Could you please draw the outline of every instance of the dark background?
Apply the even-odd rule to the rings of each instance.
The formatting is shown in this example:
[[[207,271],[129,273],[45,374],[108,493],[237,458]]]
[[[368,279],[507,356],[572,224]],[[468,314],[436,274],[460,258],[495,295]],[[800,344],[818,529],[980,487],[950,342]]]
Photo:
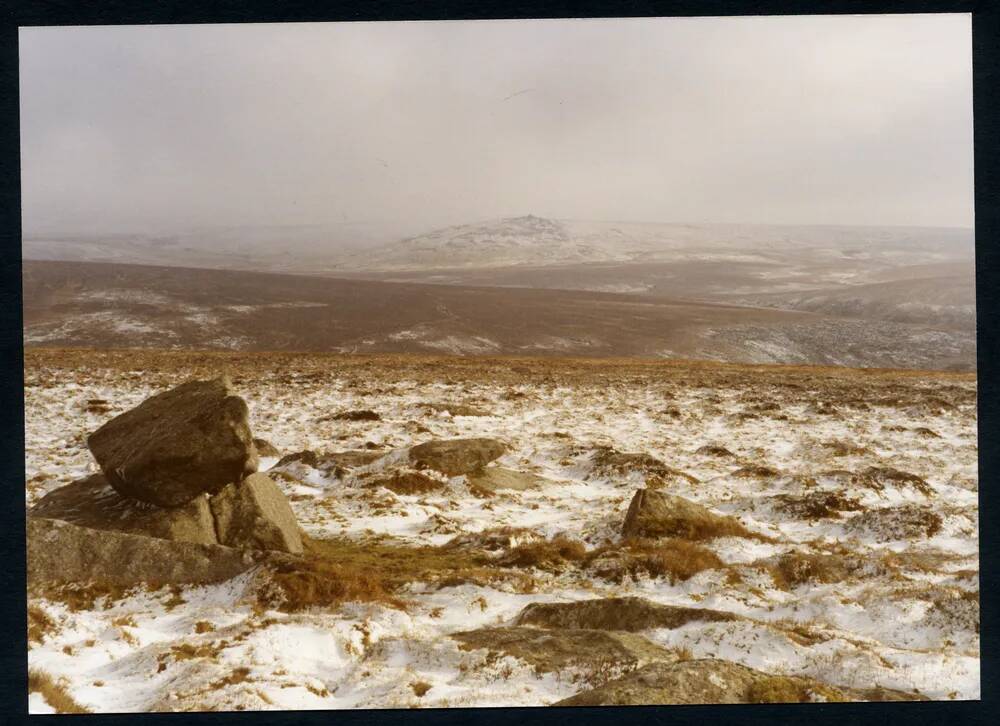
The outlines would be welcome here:
[[[246,721],[258,724],[338,723],[517,724],[535,721],[556,724],[636,722],[773,724],[777,722],[951,724],[1000,722],[995,685],[998,673],[996,599],[993,587],[997,585],[998,503],[992,488],[999,472],[998,383],[997,294],[1000,253],[1000,120],[996,103],[1000,88],[1000,0],[701,0],[546,2],[542,0],[455,2],[445,0],[405,1],[240,0],[160,1],[97,0],[0,0],[0,418],[0,635],[0,724],[28,721],[24,519],[23,372],[21,315],[18,72],[17,27],[32,25],[68,25],[498,18],[969,12],[973,14],[976,248],[978,331],[982,659],[982,701],[929,703],[529,709],[471,709],[184,714],[151,714],[140,717],[147,722],[219,724]],[[30,718],[126,724],[137,720],[131,715],[56,716]]]

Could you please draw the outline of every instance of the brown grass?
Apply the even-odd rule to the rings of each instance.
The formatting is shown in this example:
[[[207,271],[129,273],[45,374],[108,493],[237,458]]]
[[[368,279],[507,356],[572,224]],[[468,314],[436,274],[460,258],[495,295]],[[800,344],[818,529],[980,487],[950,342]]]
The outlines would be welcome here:
[[[234,669],[229,675],[222,679],[211,684],[212,688],[221,688],[227,686],[239,684],[248,680],[250,669],[244,666],[241,666]]]
[[[531,592],[534,588],[534,579],[528,574],[515,570],[502,568],[487,554],[479,550],[467,549],[446,545],[438,547],[401,545],[385,539],[358,541],[346,539],[308,540],[308,560],[345,568],[377,578],[386,593],[391,593],[403,585],[416,581],[433,583],[440,587],[469,583],[487,585],[507,582],[520,592]]]
[[[818,683],[785,676],[770,676],[752,683],[747,694],[747,700],[751,703],[802,703],[813,702],[817,696],[828,702],[842,702],[846,700],[841,692],[836,689]]]
[[[814,520],[835,517],[846,511],[861,511],[863,508],[859,500],[850,497],[839,491],[818,491],[800,495],[783,494],[772,497],[778,509],[791,516],[802,519]]]
[[[548,540],[542,540],[518,545],[498,561],[502,566],[521,567],[532,567],[543,570],[552,571],[559,571],[565,568],[567,564],[580,562],[586,557],[587,552],[584,544],[563,534],[559,534]]]
[[[418,697],[422,697],[433,687],[429,683],[422,681],[417,681],[410,684],[410,686],[414,693]]]
[[[828,583],[843,582],[864,566],[864,562],[857,558],[836,554],[810,554],[792,551],[781,555],[777,559],[755,564],[762,565],[771,575],[776,587],[787,590],[809,582]]]
[[[125,597],[135,589],[117,585],[104,581],[92,580],[86,583],[31,585],[29,594],[62,603],[72,612],[94,610],[100,601],[105,609],[112,603]]]
[[[390,595],[386,585],[379,573],[354,566],[337,564],[322,560],[304,559],[280,564],[272,570],[269,581],[275,588],[262,591],[260,597],[265,604],[287,612],[296,612],[315,607],[333,607],[347,601],[378,602],[401,608],[403,603]]]
[[[721,568],[725,565],[714,552],[698,544],[682,539],[629,539],[620,543],[599,548],[588,554],[585,566],[599,577],[619,583],[628,578],[635,579],[643,574],[652,578],[667,578],[673,583],[687,580],[702,571]]]
[[[920,476],[889,467],[879,467],[871,466],[852,477],[852,483],[869,488],[877,492],[882,492],[887,484],[893,485],[901,488],[906,487],[913,488],[925,496],[932,496],[934,491],[928,483]]]
[[[43,643],[47,635],[56,631],[58,627],[56,622],[40,607],[34,604],[29,604],[27,611],[28,621],[27,634],[29,643]]]
[[[199,621],[195,623],[195,631],[197,634],[201,634],[209,632],[213,632],[215,629],[214,625],[207,621]]]
[[[74,700],[63,685],[55,680],[46,672],[36,669],[29,669],[28,680],[28,693],[36,692],[40,693],[48,704],[59,714],[82,714],[90,712]]]

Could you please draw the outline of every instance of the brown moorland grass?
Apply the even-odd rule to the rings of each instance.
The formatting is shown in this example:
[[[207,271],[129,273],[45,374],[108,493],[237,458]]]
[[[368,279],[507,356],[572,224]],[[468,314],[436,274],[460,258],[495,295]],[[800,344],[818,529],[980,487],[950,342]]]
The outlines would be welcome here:
[[[653,578],[669,578],[671,583],[687,580],[702,571],[723,568],[724,564],[716,554],[704,546],[684,539],[669,538],[665,539],[627,539],[622,542],[597,548],[586,556],[585,566],[600,578],[615,582],[621,582],[627,578],[635,579],[643,575]]]
[[[35,604],[29,604],[27,610],[28,620],[27,635],[29,643],[42,643],[47,635],[57,630],[57,623],[39,606]]]
[[[558,534],[548,540],[543,540],[521,544],[515,547],[506,555],[500,559],[499,564],[511,567],[534,567],[542,570],[555,571],[564,569],[567,564],[580,562],[588,555],[584,544],[563,534]]]
[[[847,700],[839,690],[816,682],[811,682],[787,676],[770,676],[754,682],[750,685],[747,695],[747,701],[751,703],[805,703],[820,700],[828,702],[843,702]]]
[[[534,591],[534,580],[528,574],[501,567],[484,552],[445,546],[406,546],[382,539],[362,541],[339,538],[335,539],[308,539],[306,557],[287,559],[273,566],[269,581],[276,587],[262,592],[264,603],[291,612],[314,607],[332,607],[348,601],[374,602],[405,610],[406,603],[394,594],[403,585],[416,581],[432,583],[442,587],[466,583],[489,584],[501,581],[512,582],[520,592]],[[564,543],[556,542],[555,547],[569,553]]]
[[[91,712],[74,700],[65,687],[54,679],[47,673],[38,669],[29,669],[28,678],[28,693],[36,692],[41,694],[44,699],[58,714],[82,714]]]
[[[265,376],[277,382],[318,387],[336,378],[355,377],[359,380],[397,381],[403,378],[420,383],[440,381],[442,374],[456,380],[486,380],[502,385],[514,385],[532,380],[553,381],[569,384],[626,382],[638,384],[670,382],[687,386],[745,386],[750,376],[758,387],[771,386],[784,389],[794,386],[820,391],[830,400],[854,399],[863,392],[889,390],[903,381],[933,377],[941,382],[976,381],[975,373],[890,369],[856,369],[827,366],[735,364],[710,361],[616,358],[565,358],[553,359],[509,356],[471,357],[418,354],[352,354],[285,351],[255,352],[252,356],[241,352],[132,349],[28,348],[24,352],[25,369],[30,375],[26,385],[44,385],[50,376],[63,380],[66,375],[58,371],[103,370],[125,373],[143,370],[151,386],[170,385],[182,377],[213,377],[223,370],[235,378]],[[969,396],[965,390],[956,388],[955,396]]]

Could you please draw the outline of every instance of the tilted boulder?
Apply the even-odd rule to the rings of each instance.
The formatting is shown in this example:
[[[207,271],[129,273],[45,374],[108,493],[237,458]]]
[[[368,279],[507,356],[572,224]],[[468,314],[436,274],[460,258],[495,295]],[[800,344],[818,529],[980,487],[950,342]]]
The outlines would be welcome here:
[[[466,438],[464,439],[436,440],[417,445],[410,449],[409,456],[411,463],[417,468],[427,468],[439,471],[449,476],[457,476],[477,472],[487,464],[503,455],[507,447],[498,440],[487,438]]]
[[[624,538],[643,537],[648,538],[673,537],[694,540],[703,540],[727,536],[763,538],[759,535],[750,532],[734,517],[717,514],[697,503],[659,490],[641,489],[635,493],[628,509],[621,534]]]
[[[174,507],[186,504],[202,493],[215,493],[230,483],[238,481],[257,469],[258,459],[248,422],[248,407],[244,400],[235,394],[228,377],[205,381],[192,381],[151,397],[136,407],[110,420],[88,437],[87,444],[111,486],[124,496],[164,507]]]
[[[228,485],[209,500],[219,542],[227,546],[279,551],[299,554],[303,552],[303,544],[300,530],[290,504],[278,486],[265,474],[255,473],[238,483]]]
[[[102,530],[114,530],[172,540],[208,544],[218,544],[215,527],[207,496],[202,494],[181,507],[163,508],[124,497],[112,488],[102,474],[96,474],[54,490],[43,497],[31,508],[29,515],[66,521],[80,526]]]

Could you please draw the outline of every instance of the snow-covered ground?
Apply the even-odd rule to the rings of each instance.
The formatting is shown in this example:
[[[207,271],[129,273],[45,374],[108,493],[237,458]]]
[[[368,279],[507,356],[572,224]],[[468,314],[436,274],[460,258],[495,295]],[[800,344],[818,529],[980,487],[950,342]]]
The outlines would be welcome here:
[[[665,490],[733,516],[767,541],[729,536],[704,542],[725,564],[679,581],[641,576],[618,584],[571,565],[560,571],[529,571],[535,585],[527,590],[502,579],[490,586],[468,582],[443,586],[411,581],[401,592],[407,609],[357,603],[296,613],[268,610],[252,599],[254,572],[218,585],[146,592],[80,611],[57,599],[34,597],[29,602],[55,623],[42,642],[31,643],[29,665],[58,679],[77,702],[91,711],[545,705],[583,690],[577,673],[540,671],[517,658],[461,649],[450,633],[509,623],[526,604],[635,594],[658,603],[722,609],[743,617],[730,622],[700,622],[642,633],[663,647],[734,661],[771,673],[807,675],[837,686],[915,690],[934,699],[979,698],[976,385],[974,376],[665,363],[489,361],[405,357],[131,355],[28,353],[25,375],[27,501],[96,470],[84,437],[110,417],[185,379],[229,372],[250,406],[253,431],[283,452],[373,450],[384,456],[370,464],[338,473],[291,462],[276,476],[309,536],[439,546],[460,535],[507,527],[527,529],[523,537],[566,535],[592,549],[617,541],[629,501],[649,476],[640,468],[613,473],[594,465],[598,447],[647,454],[693,478],[672,477]],[[404,495],[360,485],[373,473],[394,468],[408,447],[434,438],[497,437],[509,446],[497,464],[547,479],[537,488],[483,497],[457,476],[432,493]],[[779,584],[762,564],[789,552],[845,558],[861,563],[844,575]],[[794,514],[787,502],[826,492],[843,497],[852,507],[812,518]],[[898,507],[927,514],[937,525],[919,533],[894,531],[881,510]],[[375,411],[379,421],[338,421],[330,414],[361,409]],[[452,416],[446,405],[472,405],[488,415]],[[876,473],[889,469],[917,476],[930,488]],[[110,412],[88,413],[85,405],[94,398],[108,401]],[[31,711],[46,712],[48,704],[34,693]]]

